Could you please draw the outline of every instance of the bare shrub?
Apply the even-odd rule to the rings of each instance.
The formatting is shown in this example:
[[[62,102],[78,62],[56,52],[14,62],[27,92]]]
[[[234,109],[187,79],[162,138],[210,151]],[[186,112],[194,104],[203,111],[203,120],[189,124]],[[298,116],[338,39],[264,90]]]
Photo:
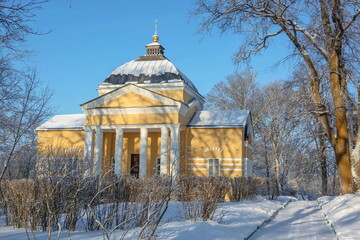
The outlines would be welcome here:
[[[12,180],[14,181],[9,180],[1,182],[1,188],[3,192],[3,198],[5,204],[7,220],[7,224],[18,228],[22,227],[26,227],[26,223],[28,218],[29,211],[34,201],[35,193],[31,191],[34,187],[34,181],[25,179],[19,180]]]
[[[1,181],[3,192],[8,224],[18,228],[22,227],[32,231],[37,230],[48,231],[48,237],[54,230],[59,232],[63,229],[74,231],[81,218],[85,217],[85,229],[90,231],[101,230],[109,237],[116,229],[123,229],[123,239],[130,228],[141,227],[139,235],[145,238],[153,235],[166,211],[173,189],[172,179],[167,176],[138,179],[131,177],[110,177],[99,179],[91,177],[87,178],[80,176],[57,176],[53,176],[30,179],[13,180]]]
[[[264,184],[265,183],[265,179],[257,177],[246,178],[244,177],[241,177],[237,178],[231,178],[231,201],[240,201],[246,199],[250,199],[254,197],[259,191]]]
[[[155,232],[163,216],[167,209],[171,194],[174,191],[171,177],[165,176],[160,177],[153,177],[138,179],[131,177],[125,177],[121,178],[117,177],[109,178],[100,182],[96,193],[89,203],[86,211],[89,227],[92,231],[99,229],[103,231],[106,238],[109,239],[111,234],[117,229],[123,229],[122,240],[130,229],[136,227],[142,227],[138,238],[150,238]]]
[[[181,178],[180,183],[180,187],[179,191],[184,213],[186,219],[194,221],[201,220],[203,221],[212,220],[216,211],[218,202],[225,201],[225,195],[229,192],[230,188],[230,178],[217,176],[218,177],[205,177],[187,176]]]

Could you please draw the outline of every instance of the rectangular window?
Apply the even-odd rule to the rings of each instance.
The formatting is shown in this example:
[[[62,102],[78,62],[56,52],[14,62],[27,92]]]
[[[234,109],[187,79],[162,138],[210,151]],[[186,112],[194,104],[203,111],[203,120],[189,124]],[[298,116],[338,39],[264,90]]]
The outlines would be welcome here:
[[[220,174],[220,172],[219,159],[208,159],[209,172],[209,176],[219,176]]]

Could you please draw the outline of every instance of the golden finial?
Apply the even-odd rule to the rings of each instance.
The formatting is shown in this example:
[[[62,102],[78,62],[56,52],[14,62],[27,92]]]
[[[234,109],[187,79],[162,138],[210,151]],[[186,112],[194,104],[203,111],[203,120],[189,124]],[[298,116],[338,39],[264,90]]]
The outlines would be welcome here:
[[[152,38],[153,42],[158,42],[159,40],[159,36],[157,34],[157,20],[155,20],[155,33]]]

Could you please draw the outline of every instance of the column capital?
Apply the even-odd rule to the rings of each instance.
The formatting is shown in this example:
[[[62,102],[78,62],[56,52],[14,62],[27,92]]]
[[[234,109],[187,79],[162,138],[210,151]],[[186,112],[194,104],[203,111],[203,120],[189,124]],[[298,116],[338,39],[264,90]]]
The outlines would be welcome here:
[[[140,130],[140,132],[148,132],[148,128],[146,127],[141,127]]]
[[[85,131],[91,131],[93,128],[91,126],[87,125],[85,125],[84,128]]]
[[[117,126],[115,128],[116,133],[123,133],[124,129],[123,127]]]

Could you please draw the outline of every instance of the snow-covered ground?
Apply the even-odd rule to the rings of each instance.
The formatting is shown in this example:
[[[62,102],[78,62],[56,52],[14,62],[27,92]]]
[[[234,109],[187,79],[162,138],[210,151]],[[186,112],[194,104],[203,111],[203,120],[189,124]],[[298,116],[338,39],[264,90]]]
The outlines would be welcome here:
[[[355,194],[351,195],[346,195],[334,198],[328,197],[320,198],[318,201],[322,208],[320,211],[316,201],[302,201],[290,202],[283,210],[282,207],[290,198],[280,198],[276,201],[269,201],[260,198],[252,201],[244,201],[235,203],[227,202],[220,204],[213,221],[201,222],[197,222],[185,221],[182,212],[181,203],[177,202],[170,203],[170,207],[165,216],[161,225],[156,233],[156,239],[192,239],[203,240],[218,239],[220,240],[243,239],[255,232],[250,239],[294,239],[337,239],[332,227],[333,225],[339,239],[360,239],[360,194]],[[12,227],[4,226],[4,221],[0,217],[0,239],[5,240],[16,240],[27,239],[24,229],[13,229]],[[104,239],[101,231],[90,232],[78,231],[71,233],[71,240],[87,239],[92,240],[99,240]],[[44,240],[48,238],[46,232],[29,233],[30,239]],[[127,235],[126,239],[136,239],[140,229],[132,229]],[[116,231],[111,235],[111,239],[119,239],[122,233],[121,231]],[[68,232],[62,232],[59,239],[68,239]],[[52,239],[57,239],[57,233],[52,233]],[[326,223],[326,219],[323,214],[325,214],[332,225]],[[266,222],[263,227],[257,230],[264,222]],[[270,218],[275,215],[273,219]]]
[[[285,239],[297,239],[301,240],[306,239],[308,240],[313,239],[319,239],[328,240],[337,239],[333,231],[329,225],[327,225],[326,220],[322,214],[318,204],[314,201],[295,201],[288,204],[284,210],[280,211],[276,217],[271,222],[255,233],[251,239],[256,239],[260,240],[265,239],[276,239],[280,240]]]
[[[329,222],[333,227],[339,239],[360,239],[360,192],[356,194],[349,194],[337,197],[323,197],[318,199],[319,205],[321,206],[323,214],[324,214]]]
[[[202,221],[195,222],[189,221],[185,221],[182,211],[182,206],[180,202],[171,202],[168,210],[165,215],[162,223],[156,233],[156,239],[195,239],[199,240],[220,239],[242,239],[247,236],[265,221],[271,217],[273,213],[283,206],[290,198],[282,198],[277,201],[270,201],[261,198],[252,201],[232,202],[228,202],[220,203],[213,221],[202,222]],[[0,227],[0,240],[13,240],[26,239],[26,232],[22,229],[13,229],[12,227],[4,226],[2,218],[2,223]],[[100,240],[104,239],[101,231],[85,232],[71,232],[71,239],[74,240],[86,239],[91,240]],[[37,240],[43,240],[47,239],[47,232],[28,233],[32,240],[35,234]],[[128,232],[126,239],[136,239],[140,229],[134,229]],[[119,239],[123,231],[117,231],[111,235],[111,239]],[[60,239],[68,239],[67,232],[62,232]],[[55,231],[52,235],[54,240],[58,236]]]

